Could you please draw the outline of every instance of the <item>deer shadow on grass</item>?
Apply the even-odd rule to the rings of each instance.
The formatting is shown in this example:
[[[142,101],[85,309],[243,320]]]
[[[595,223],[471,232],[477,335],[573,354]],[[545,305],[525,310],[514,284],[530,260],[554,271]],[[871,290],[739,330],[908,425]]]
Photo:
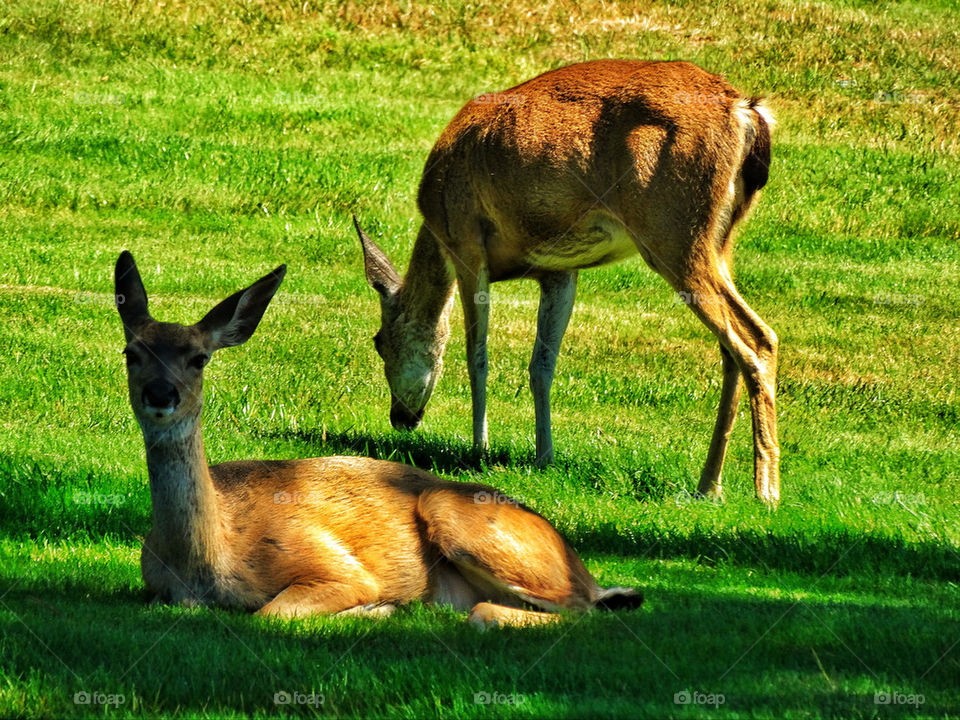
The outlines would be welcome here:
[[[381,434],[318,430],[299,430],[267,433],[266,437],[292,443],[303,448],[302,456],[347,454],[403,462],[431,472],[454,474],[464,472],[481,472],[498,467],[537,472],[544,469],[536,467],[534,447],[530,442],[519,446],[493,443],[487,451],[478,450],[468,440],[407,431]],[[603,458],[567,457],[561,453],[546,472],[565,472],[575,475],[586,486],[603,493],[603,480],[610,474]],[[632,496],[640,501],[663,499],[676,486],[657,473],[653,462],[640,461],[641,466],[631,470]]]
[[[452,473],[470,471],[480,471],[492,465],[511,466],[532,464],[534,456],[532,448],[525,450],[495,445],[485,453],[473,447],[472,443],[456,438],[447,438],[410,431],[399,431],[383,435],[364,433],[312,430],[267,433],[266,437],[300,444],[309,455],[354,455],[401,462],[419,467],[431,472]]]

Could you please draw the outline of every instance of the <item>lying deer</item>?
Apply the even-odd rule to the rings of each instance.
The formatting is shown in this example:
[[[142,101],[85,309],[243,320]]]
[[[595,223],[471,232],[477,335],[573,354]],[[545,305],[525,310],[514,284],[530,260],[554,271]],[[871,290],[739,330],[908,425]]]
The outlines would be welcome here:
[[[538,281],[541,289],[536,341],[529,371],[535,406],[537,461],[542,464],[553,460],[549,397],[558,351],[573,308],[578,270],[639,255],[674,288],[719,340],[724,375],[719,412],[698,492],[720,498],[722,466],[740,395],[741,378],[745,381],[753,417],[755,492],[767,504],[779,500],[779,456],[775,409],[777,337],[740,296],[731,277],[732,231],[768,178],[771,116],[757,99],[745,98],[721,78],[686,62],[595,61],[556,69],[501,93],[480,96],[467,104],[442,133],[426,162],[417,200],[423,219],[405,278],[400,276],[383,253],[355,223],[364,250],[366,277],[381,298],[382,324],[375,338],[391,391],[391,423],[399,429],[417,426],[440,373],[455,282],[459,287],[465,317],[468,364],[473,404],[473,441],[478,448],[487,448],[486,393],[489,286],[492,282],[528,277]]]
[[[146,587],[157,601],[180,604],[207,604],[284,617],[339,612],[385,614],[398,604],[418,599],[472,609],[470,620],[479,624],[537,624],[559,616],[523,608],[527,605],[549,611],[640,606],[643,597],[631,588],[600,588],[571,548],[544,518],[487,486],[445,481],[412,466],[364,458],[336,457],[283,461],[243,461],[207,466],[201,435],[202,373],[214,350],[244,343],[254,332],[286,272],[283,265],[217,305],[192,327],[155,321],[148,312],[147,296],[132,255],[123,251],[115,268],[116,299],[126,338],[129,398],[145,440],[154,524],[142,549],[141,568]]]

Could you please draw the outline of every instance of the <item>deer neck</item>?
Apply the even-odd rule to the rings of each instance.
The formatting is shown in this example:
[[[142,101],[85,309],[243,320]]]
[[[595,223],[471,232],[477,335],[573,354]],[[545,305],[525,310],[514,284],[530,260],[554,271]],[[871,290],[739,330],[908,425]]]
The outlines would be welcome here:
[[[455,276],[450,262],[433,233],[423,224],[420,229],[413,251],[408,269],[399,293],[399,299],[407,315],[422,327],[435,329],[446,325],[446,321],[451,309]]]
[[[162,432],[144,432],[154,524],[153,534],[157,542],[156,550],[163,562],[176,566],[182,570],[204,573],[219,567],[223,548],[221,514],[218,495],[206,461],[200,429],[200,422],[198,418]]]

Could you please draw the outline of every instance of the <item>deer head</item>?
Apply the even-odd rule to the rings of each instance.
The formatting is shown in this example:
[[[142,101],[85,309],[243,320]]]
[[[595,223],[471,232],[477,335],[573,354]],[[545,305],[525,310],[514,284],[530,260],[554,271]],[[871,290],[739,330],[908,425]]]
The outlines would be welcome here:
[[[404,281],[382,251],[363,231],[354,216],[354,224],[363,248],[366,277],[369,284],[379,294],[381,306],[381,327],[374,337],[375,349],[384,362],[384,370],[391,392],[391,423],[395,429],[412,429],[418,425],[441,372],[443,353],[449,334],[447,315],[449,311],[449,292],[447,288],[406,290]],[[440,307],[438,317],[428,317],[433,314],[423,308]]]
[[[149,314],[147,295],[132,255],[125,250],[119,257],[115,270],[116,305],[124,327],[130,403],[145,435],[170,432],[179,429],[189,433],[198,423],[202,406],[202,371],[215,350],[244,343],[252,335],[285,274],[284,264],[220,303],[196,324],[189,326],[155,321]]]

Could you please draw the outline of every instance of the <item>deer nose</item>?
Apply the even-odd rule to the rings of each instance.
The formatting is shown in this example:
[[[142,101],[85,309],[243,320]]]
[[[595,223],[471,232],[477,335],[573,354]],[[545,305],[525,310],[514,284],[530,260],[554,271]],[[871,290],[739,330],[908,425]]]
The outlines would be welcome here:
[[[416,411],[411,411],[403,405],[399,403],[394,403],[391,408],[390,417],[391,424],[393,428],[398,430],[407,429],[415,429],[419,424],[423,415],[423,409]]]
[[[179,403],[180,399],[179,393],[173,385],[165,380],[156,379],[152,381],[145,386],[142,393],[142,400],[144,405],[150,408],[173,411]]]

